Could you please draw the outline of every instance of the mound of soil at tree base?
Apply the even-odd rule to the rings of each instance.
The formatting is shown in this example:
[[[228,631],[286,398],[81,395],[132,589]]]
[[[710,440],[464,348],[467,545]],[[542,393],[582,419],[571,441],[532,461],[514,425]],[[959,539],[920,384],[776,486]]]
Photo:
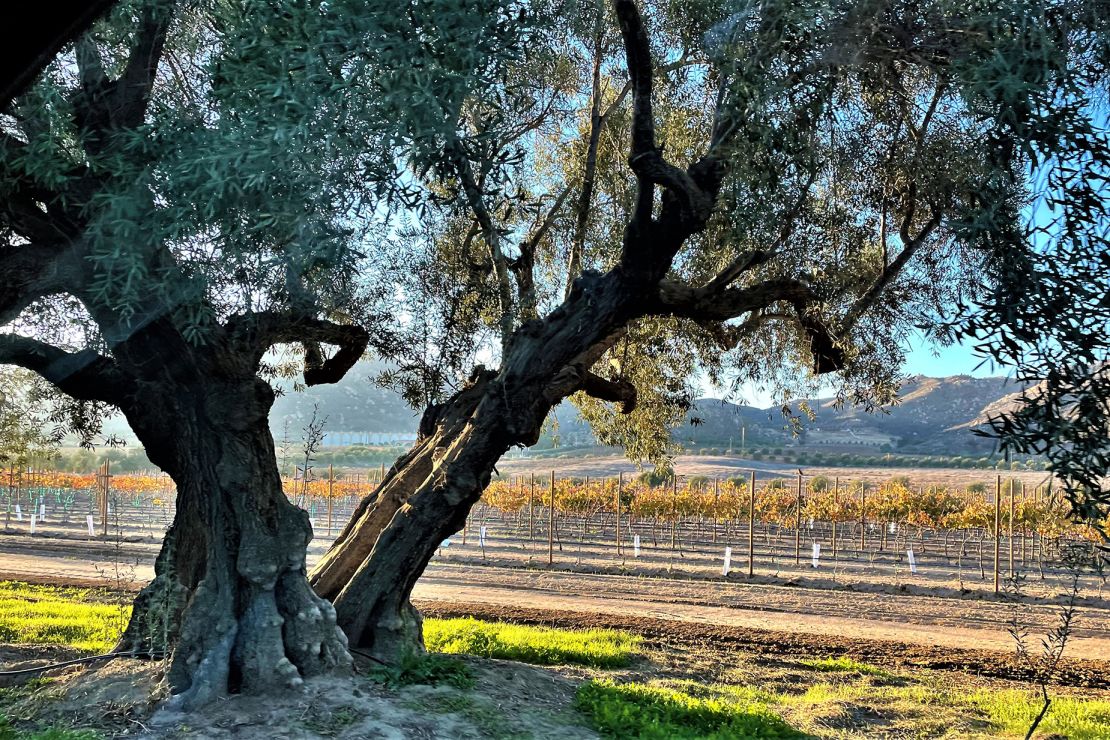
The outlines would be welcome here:
[[[600,737],[584,723],[586,719],[571,708],[577,681],[556,671],[511,662],[459,656],[469,667],[474,686],[461,688],[448,684],[386,687],[361,674],[312,678],[299,690],[266,697],[235,696],[217,702],[196,713],[184,714],[159,710],[161,664],[121,658],[93,669],[69,669],[51,674],[55,680],[3,698],[0,708],[18,729],[45,727],[91,729],[107,737],[273,740],[320,738],[362,739],[367,738],[447,738],[463,740],[528,737],[555,740],[594,740]],[[42,652],[37,647],[3,646],[0,651],[5,660],[27,661]]]
[[[990,678],[1024,682],[1034,680],[1034,672],[1015,655],[987,650],[966,650],[866,639],[783,632],[645,617],[584,613],[484,604],[417,600],[415,604],[425,616],[446,618],[468,616],[484,619],[575,629],[601,628],[626,630],[644,637],[646,647],[691,647],[744,652],[766,657],[787,656],[813,658],[847,656],[880,666],[955,671]],[[1110,662],[1064,657],[1053,677],[1052,685],[1065,687],[1110,689]],[[1039,638],[1032,636],[1033,650],[1039,649]]]

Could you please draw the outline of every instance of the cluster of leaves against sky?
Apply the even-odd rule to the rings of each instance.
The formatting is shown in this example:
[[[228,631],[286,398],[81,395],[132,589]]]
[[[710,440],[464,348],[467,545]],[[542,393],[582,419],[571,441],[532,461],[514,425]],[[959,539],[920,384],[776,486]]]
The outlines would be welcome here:
[[[127,0],[59,59],[0,119],[0,198],[10,205],[35,188],[81,203],[82,291],[33,295],[0,315],[12,329],[72,351],[88,347],[109,354],[118,338],[163,312],[196,344],[231,314],[291,310],[367,327],[373,350],[393,367],[379,379],[422,407],[460,388],[477,362],[494,365],[520,325],[556,310],[581,272],[607,270],[617,262],[638,189],[627,162],[634,121],[625,52],[612,6],[594,0],[435,0],[309,3]],[[842,401],[880,407],[894,400],[908,336],[920,328],[942,343],[969,338],[1022,381],[1040,386],[1029,402],[991,429],[1010,449],[1046,454],[1085,514],[1106,513],[1108,346],[1110,264],[1106,241],[1106,17],[1102,3],[1077,0],[905,1],[655,0],[641,4],[653,47],[656,137],[668,161],[683,169],[714,146],[729,163],[712,218],[672,261],[667,280],[694,287],[805,286],[804,302],[791,296],[744,314],[682,318],[661,312],[635,320],[593,367],[604,378],[634,383],[639,401],[630,415],[583,393],[572,398],[603,440],[624,445],[632,459],[665,463],[674,451],[669,431],[684,419],[696,370],[724,388],[759,382],[787,401],[815,389],[812,325],[827,327],[842,357],[832,382]],[[115,126],[112,142],[95,142],[76,93],[98,67],[110,78],[125,72],[139,26],[161,19],[170,26],[142,121]],[[27,221],[51,219],[57,204],[43,201],[36,215],[7,206],[0,223],[0,259],[32,243]],[[165,248],[168,257],[152,271],[149,251]]]

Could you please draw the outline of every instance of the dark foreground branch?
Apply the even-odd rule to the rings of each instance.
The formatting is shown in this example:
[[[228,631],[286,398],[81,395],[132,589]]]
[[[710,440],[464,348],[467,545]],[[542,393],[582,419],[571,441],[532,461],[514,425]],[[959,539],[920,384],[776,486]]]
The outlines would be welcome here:
[[[33,371],[66,394],[79,400],[103,402],[121,406],[132,383],[114,361],[88,349],[71,353],[37,340],[14,334],[0,334],[0,364],[11,364]]]
[[[338,323],[295,313],[262,312],[253,314],[238,314],[227,321],[227,330],[233,343],[252,354],[256,362],[276,343],[303,344],[306,352],[304,382],[310,386],[338,382],[363,355],[368,347],[370,336],[367,330],[358,325]],[[320,343],[338,346],[338,351],[327,359],[319,347]]]

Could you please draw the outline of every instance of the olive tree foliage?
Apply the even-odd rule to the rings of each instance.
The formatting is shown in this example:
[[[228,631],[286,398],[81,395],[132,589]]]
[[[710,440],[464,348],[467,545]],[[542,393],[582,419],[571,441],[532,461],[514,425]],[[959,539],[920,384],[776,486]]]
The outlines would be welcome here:
[[[33,460],[48,457],[53,449],[54,440],[48,432],[48,417],[34,402],[34,375],[16,368],[0,368],[0,467],[24,468]]]
[[[938,330],[939,337],[973,342],[979,353],[1011,371],[1027,388],[1004,413],[997,414],[980,433],[997,439],[1002,450],[1044,456],[1070,502],[1073,515],[1094,525],[1106,537],[1105,525],[1110,517],[1110,496],[1105,483],[1110,470],[1110,298],[1110,222],[1106,205],[1110,196],[1110,141],[1107,134],[1110,49],[1110,19],[1104,5],[1083,3],[1024,4],[1031,22],[1019,24],[997,20],[981,32],[991,34],[998,51],[981,53],[984,72],[977,75],[978,111],[991,122],[984,130],[983,144],[996,166],[992,189],[1019,188],[1023,194],[1022,212],[1006,220],[964,218],[960,233],[992,256],[977,292],[967,297]]]
[[[416,445],[396,463],[309,575],[316,591],[330,598],[347,637],[386,661],[419,646],[419,618],[407,597],[441,540],[462,526],[501,457],[511,446],[535,444],[544,420],[560,400],[581,392],[590,420],[641,443],[641,454],[665,456],[665,436],[628,421],[652,399],[672,408],[685,369],[701,365],[723,381],[754,380],[785,390],[824,375],[845,401],[873,407],[894,400],[907,333],[919,327],[941,330],[1001,280],[1007,266],[1054,247],[1028,230],[1031,198],[1044,189],[1026,151],[1039,145],[1068,158],[1068,124],[1022,104],[1028,87],[1080,72],[1091,60],[1051,34],[1053,14],[1070,12],[1093,29],[1101,17],[1097,3],[836,1],[682,2],[615,0],[536,19],[538,43],[491,79],[489,93],[465,99],[440,164],[421,176],[428,203],[404,237],[425,264],[443,263],[452,274],[429,305],[441,305],[472,341],[449,344],[483,361],[454,393],[420,388],[438,377],[420,368],[418,352],[400,379],[432,402],[423,415]],[[1097,115],[1082,108],[1073,117],[1101,137]],[[993,234],[1012,234],[1011,248],[995,249]],[[993,145],[998,130],[1011,132],[1012,147]],[[1075,189],[1063,196],[1080,206],[1084,196]],[[1098,230],[1093,217],[1080,228]]]
[[[635,385],[638,405],[629,415],[580,392],[573,399],[603,441],[624,444],[633,458],[665,462],[673,450],[667,430],[683,420],[693,393],[690,372],[699,367],[719,386],[760,383],[786,402],[816,388],[815,375],[825,373],[842,402],[878,407],[894,402],[910,332],[921,329],[943,344],[978,327],[1014,326],[1012,313],[990,308],[987,295],[1017,295],[1035,316],[1040,292],[1058,280],[1057,302],[1065,302],[1072,279],[1105,274],[1086,271],[1081,259],[1099,259],[1100,182],[1083,178],[1101,156],[1104,118],[1093,95],[1102,83],[1103,27],[1097,2],[750,2],[687,0],[641,4],[651,52],[653,119],[659,150],[670,165],[685,169],[709,152],[727,168],[712,216],[674,258],[661,288],[665,303],[633,321],[593,367],[607,379]],[[624,242],[624,225],[636,206],[637,182],[627,176],[628,142],[636,130],[633,88],[616,14],[610,3],[579,0],[572,11],[532,20],[544,45],[533,44],[521,62],[504,65],[484,96],[465,99],[454,126],[463,143],[445,148],[442,163],[423,184],[434,196],[403,237],[423,261],[410,294],[422,296],[420,332],[433,338],[430,364],[420,352],[388,379],[413,399],[435,400],[479,358],[496,363],[514,328],[557,309],[578,274],[617,265]],[[1049,198],[1067,201],[1076,238],[1054,236],[1035,203]],[[729,294],[756,286],[778,291],[779,298],[753,311],[728,310]],[[1023,366],[1019,380],[1040,379],[1053,361],[1034,367],[1011,352],[984,346],[1004,366]],[[1034,269],[1036,264],[1058,265],[1058,252],[1070,241],[1083,256],[1069,275]],[[439,309],[438,333],[429,334],[427,310]],[[1066,313],[1095,308],[1094,298],[1067,307]],[[1027,354],[1040,336],[1015,338]],[[1098,347],[1071,367],[1090,367]],[[657,185],[678,193],[680,183],[659,179]],[[427,285],[430,265],[439,267],[435,285]],[[666,301],[666,288],[673,283],[679,300]],[[1061,312],[1048,310],[1041,321],[1056,322]],[[1067,356],[1059,337],[1045,342]]]
[[[386,357],[393,351],[395,282],[388,274],[400,252],[390,248],[392,211],[419,206],[427,194],[409,183],[438,163],[438,153],[457,140],[452,127],[460,99],[480,93],[485,77],[515,55],[521,41],[516,7],[464,1],[412,3],[400,13],[393,3],[309,3],[137,0],[121,3],[52,64],[37,83],[0,115],[0,361],[32,370],[73,400],[77,426],[88,426],[90,412],[113,406],[123,412],[151,459],[176,480],[177,512],[156,564],[154,581],[139,594],[120,648],[173,652],[166,678],[177,706],[196,707],[234,690],[261,694],[351,664],[331,606],[309,588],[304,561],[311,523],[283,494],[267,417],[275,393],[263,378],[282,369],[267,357],[273,347],[296,346],[306,385],[338,381],[370,346]]]

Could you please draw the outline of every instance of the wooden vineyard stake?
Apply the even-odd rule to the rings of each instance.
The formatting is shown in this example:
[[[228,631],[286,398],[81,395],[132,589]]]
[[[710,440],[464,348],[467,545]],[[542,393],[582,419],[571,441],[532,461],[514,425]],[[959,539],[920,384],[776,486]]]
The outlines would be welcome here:
[[[1001,475],[998,475],[996,482],[996,493],[994,502],[995,506],[994,517],[994,559],[993,563],[994,573],[994,594],[1000,593],[1000,534],[1001,498],[1002,486]]]
[[[8,478],[8,486],[9,492],[6,516],[5,529],[10,528],[11,515],[13,506],[16,502],[14,487],[14,469],[9,465]]]
[[[550,479],[550,496],[548,516],[548,545],[549,565],[553,564],[553,541],[556,485],[555,480],[555,473],[552,469]]]
[[[530,473],[530,488],[528,514],[528,529],[529,541],[534,544],[534,526],[533,522],[534,516],[535,484],[535,473]]]
[[[1014,559],[1015,555],[1014,540],[1015,499],[1015,490],[1013,477],[1009,481],[1009,503],[1008,544],[1009,568],[1009,573],[1011,580],[1015,574],[1015,564]]]
[[[1027,561],[1027,548],[1028,530],[1023,522],[1021,529],[1021,556],[1022,568],[1026,567]],[[1026,493],[1024,481],[1021,481],[1021,500],[1024,509],[1026,502]]]
[[[623,488],[623,471],[618,473],[618,484],[616,492],[615,509],[615,537],[617,558],[621,556],[620,524],[621,502],[621,495]]]
[[[719,497],[719,479],[714,477],[714,516],[712,520],[712,541],[715,545],[717,541],[717,524],[716,513],[718,510],[717,504]]]
[[[803,475],[800,469],[798,473],[796,504],[795,552],[796,558],[796,564],[800,566],[801,540],[803,481]]]
[[[837,519],[838,515],[839,477],[834,477],[834,491],[833,512],[831,525],[832,553],[834,560],[837,555]]]
[[[864,481],[861,485],[860,523],[860,550],[861,554],[865,551],[866,543],[866,484]]]
[[[106,538],[109,532],[108,511],[110,484],[110,461],[105,459],[100,473],[98,476],[98,506],[102,527],[102,533]]]
[[[328,476],[329,476],[327,509],[328,525],[328,537],[331,538],[333,527],[334,505],[334,475],[333,464],[329,464]]]
[[[671,550],[676,550],[677,507],[677,473],[672,475],[672,505]]]
[[[749,493],[748,532],[748,574],[749,578],[753,576],[754,572],[754,532],[755,498],[756,471],[752,469],[750,479]]]

